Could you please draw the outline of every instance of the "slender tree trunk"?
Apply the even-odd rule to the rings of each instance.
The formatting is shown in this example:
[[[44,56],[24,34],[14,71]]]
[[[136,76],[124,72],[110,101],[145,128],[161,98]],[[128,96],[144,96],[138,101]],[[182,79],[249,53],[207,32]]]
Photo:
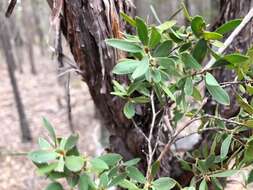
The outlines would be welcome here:
[[[34,35],[33,28],[34,24],[32,19],[29,18],[31,18],[31,14],[29,8],[30,10],[29,3],[27,3],[27,0],[23,0],[25,1],[22,1],[23,6],[22,19],[23,26],[25,27],[25,35],[26,33],[25,40],[25,45],[27,49],[27,52],[30,65],[31,69],[31,73],[35,75],[37,74],[37,70],[35,64],[34,53],[34,49],[33,45],[34,41]],[[32,20],[32,24],[31,22]]]
[[[2,44],[4,53],[5,54],[6,62],[10,79],[11,84],[13,89],[14,96],[19,117],[20,124],[23,142],[26,142],[32,140],[31,134],[28,123],[25,113],[23,104],[20,95],[17,82],[15,76],[13,65],[15,65],[14,54],[13,56],[12,48],[10,40],[10,37],[7,25],[6,25],[3,17],[1,14],[0,21],[0,40]],[[1,9],[1,4],[0,7]]]

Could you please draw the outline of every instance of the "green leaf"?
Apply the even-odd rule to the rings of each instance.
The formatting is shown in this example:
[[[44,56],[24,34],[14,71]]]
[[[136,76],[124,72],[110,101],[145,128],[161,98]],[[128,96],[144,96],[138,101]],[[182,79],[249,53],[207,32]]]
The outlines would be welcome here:
[[[45,189],[46,190],[64,190],[61,184],[57,182],[52,182],[52,183],[48,185]]]
[[[90,179],[88,175],[87,174],[83,174],[80,176],[79,183],[79,190],[88,190],[89,188],[89,181]]]
[[[200,63],[202,63],[207,53],[208,47],[207,49],[207,44],[206,40],[202,39],[200,39],[197,43],[195,47],[194,48],[193,53],[192,53],[194,58]]]
[[[145,184],[146,180],[144,176],[136,167],[130,166],[126,168],[127,174],[130,178],[140,183]]]
[[[81,170],[83,168],[84,164],[85,161],[83,157],[79,156],[67,156],[65,159],[65,164],[66,166],[70,171],[77,172]]]
[[[133,166],[139,163],[141,159],[140,158],[137,158],[130,160],[123,163],[124,166]]]
[[[209,92],[216,101],[220,103],[225,105],[229,105],[230,104],[230,100],[229,96],[225,90],[221,87],[213,76],[209,73],[207,73],[205,77],[205,80],[206,86]]]
[[[61,156],[57,164],[57,168],[56,166],[55,171],[60,172],[64,172],[64,164],[65,166],[64,158],[65,157]]]
[[[71,149],[75,146],[76,146],[77,142],[79,138],[79,135],[78,134],[74,134],[74,135],[69,136],[66,142],[64,149],[65,150],[67,151]]]
[[[176,101],[176,99],[172,92],[170,90],[165,84],[161,84],[162,91],[163,90],[166,94],[167,96],[171,98],[171,100]]]
[[[244,161],[247,162],[252,162],[253,160],[253,141],[251,140],[249,141],[248,141],[246,145],[246,149],[244,153]]]
[[[123,111],[125,116],[129,119],[132,119],[130,118],[134,117],[135,113],[135,105],[133,103],[129,102],[127,102],[124,107]]]
[[[136,22],[133,18],[122,12],[120,14],[123,19],[132,26],[135,27],[136,27]]]
[[[168,41],[165,41],[158,46],[155,50],[153,56],[156,57],[167,57],[173,46],[173,44],[171,40],[166,40]]]
[[[206,26],[205,22],[201,16],[196,16],[192,19],[191,26],[192,30],[196,37],[200,37],[203,33],[204,30]]]
[[[114,178],[108,186],[109,187],[115,186],[122,182],[127,176],[127,174],[125,173],[121,173],[123,174],[116,175],[118,176]]]
[[[163,67],[165,69],[171,69],[171,67],[175,65],[175,61],[171,58],[164,57],[160,57],[158,58],[157,58],[159,65]]]
[[[144,75],[146,75],[144,74],[148,71],[149,67],[149,59],[146,55],[140,62],[138,66],[133,73],[132,76],[133,79],[136,79]]]
[[[122,161],[122,156],[118,154],[114,153],[110,153],[103,155],[97,158],[102,160],[109,166],[113,166],[117,164],[121,159]]]
[[[155,27],[152,27],[150,39],[149,43],[149,47],[153,49],[154,48],[159,44],[161,39],[161,35],[157,30]]]
[[[200,92],[199,91],[196,87],[193,87],[193,94],[192,95],[194,99],[198,101],[202,101],[202,97]]]
[[[134,103],[141,104],[147,103],[150,102],[150,98],[145,96],[137,96],[139,97],[131,98],[131,99]]]
[[[148,33],[148,29],[146,24],[140,17],[136,17],[136,23],[137,31],[139,38],[143,44],[143,45],[147,46],[145,45],[148,45],[149,40]]]
[[[228,135],[222,143],[221,147],[220,154],[221,159],[225,159],[226,158],[229,151],[229,150],[233,136],[232,134],[230,135]]]
[[[130,181],[126,179],[125,179],[121,181],[118,185],[123,188],[125,189],[132,190],[139,190],[139,189],[135,184]]]
[[[210,175],[209,177],[213,177],[222,178],[230,177],[237,173],[239,171],[237,170],[228,170],[224,171]]]
[[[154,162],[151,166],[151,174],[154,179],[157,174],[160,168],[160,160],[159,162],[158,160]]]
[[[127,93],[127,92],[124,86],[117,82],[118,81],[113,80],[112,83],[113,81],[114,89],[115,91],[119,91],[125,94]]]
[[[247,184],[249,184],[253,182],[253,170],[251,170],[248,176],[247,180]]]
[[[155,83],[157,83],[161,82],[162,78],[160,71],[157,69],[151,69],[150,73],[152,78]]]
[[[208,188],[207,184],[205,179],[203,179],[200,184],[199,189],[200,190],[207,190]]]
[[[117,39],[108,39],[104,41],[109,45],[113,47],[127,52],[136,53],[143,52],[142,48],[138,45],[132,42],[126,41],[127,40]]]
[[[222,34],[224,34],[232,31],[238,26],[239,26],[242,20],[240,19],[237,19],[229,21],[222,25],[218,28],[217,28],[215,32]]]
[[[249,57],[238,53],[234,53],[232,54],[226,55],[221,59],[223,59],[228,62],[233,64],[240,63],[247,61],[249,58]]]
[[[203,35],[205,40],[219,40],[223,38],[223,35],[215,32],[204,31]]]
[[[33,162],[38,163],[47,163],[47,162],[55,160],[58,156],[59,155],[55,152],[51,151],[38,150],[40,151],[34,151],[29,153],[28,155],[29,159],[31,159]]]
[[[39,175],[44,175],[49,173],[55,169],[57,167],[58,163],[53,163],[39,167],[37,171]]]
[[[48,150],[53,148],[52,147],[50,143],[45,139],[40,137],[38,141],[38,142],[40,149],[44,150]]]
[[[181,56],[182,60],[184,63],[187,69],[197,69],[197,70],[201,69],[201,66],[195,58],[190,54],[186,52],[182,52],[184,53],[181,53]]]
[[[177,182],[173,179],[169,177],[162,177],[158,179],[153,182],[152,181],[153,186],[155,189],[156,190],[169,190],[175,187],[176,183]]]
[[[184,87],[184,91],[186,95],[191,96],[193,93],[193,82],[191,77],[188,77],[186,80]]]
[[[48,131],[51,138],[56,145],[56,136],[55,131],[53,127],[49,121],[45,118],[43,118],[43,122],[44,126]]]
[[[158,26],[157,29],[160,30],[161,34],[162,33],[167,30],[173,27],[176,23],[176,21],[172,20],[171,21],[167,21]]]
[[[113,68],[112,72],[115,74],[121,75],[133,73],[136,68],[137,68],[140,63],[140,61],[131,59],[126,59],[121,61]]]
[[[95,158],[91,160],[91,165],[93,169],[99,172],[101,172],[105,170],[109,169],[109,167],[106,162],[98,158]]]
[[[250,104],[249,105],[247,101],[242,98],[239,94],[236,94],[236,98],[238,103],[244,111],[251,115],[253,115],[253,108]]]
[[[106,188],[108,184],[109,180],[108,174],[109,173],[105,172],[101,175],[100,175],[99,179],[100,177],[99,187],[102,187],[102,189]]]
[[[70,175],[68,176],[67,177],[67,182],[68,184],[72,189],[78,184],[79,180],[79,176],[77,175]]]

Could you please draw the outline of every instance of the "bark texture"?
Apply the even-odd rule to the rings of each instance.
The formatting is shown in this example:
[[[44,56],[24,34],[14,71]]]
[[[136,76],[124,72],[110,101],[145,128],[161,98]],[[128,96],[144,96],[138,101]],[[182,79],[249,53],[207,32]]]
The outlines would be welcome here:
[[[105,39],[113,37],[120,38],[123,31],[127,30],[126,25],[120,21],[119,15],[121,11],[132,14],[133,9],[130,1],[104,0],[66,0],[64,4],[64,11],[62,19],[63,31],[67,39],[76,62],[79,68],[83,73],[82,77],[89,87],[90,93],[101,117],[104,125],[109,131],[112,136],[110,140],[112,145],[112,151],[120,152],[127,160],[135,155],[137,150],[141,150],[137,143],[136,146],[139,148],[135,148],[130,144],[134,142],[134,133],[131,129],[131,123],[124,116],[122,112],[123,101],[110,95],[112,88],[112,82],[113,78],[111,71],[117,60],[124,55],[107,46],[104,41]],[[127,143],[127,140],[131,135],[132,141]],[[122,78],[122,82],[126,81],[126,79]]]

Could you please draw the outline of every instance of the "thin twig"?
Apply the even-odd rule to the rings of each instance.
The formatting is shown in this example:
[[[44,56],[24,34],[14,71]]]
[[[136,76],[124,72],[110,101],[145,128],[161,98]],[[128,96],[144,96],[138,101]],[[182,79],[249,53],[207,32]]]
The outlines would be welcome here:
[[[148,179],[151,177],[151,167],[153,160],[153,154],[152,143],[153,133],[155,125],[156,118],[157,114],[155,109],[154,96],[154,91],[152,91],[150,98],[151,103],[152,115],[152,121],[150,127],[149,135],[148,140],[149,140],[148,143],[148,156],[149,154],[148,163],[147,171],[146,175]]]
[[[144,133],[138,126],[134,119],[132,119],[132,124],[133,122],[134,126],[138,131],[145,139],[148,143],[149,141],[148,137],[144,134]]]

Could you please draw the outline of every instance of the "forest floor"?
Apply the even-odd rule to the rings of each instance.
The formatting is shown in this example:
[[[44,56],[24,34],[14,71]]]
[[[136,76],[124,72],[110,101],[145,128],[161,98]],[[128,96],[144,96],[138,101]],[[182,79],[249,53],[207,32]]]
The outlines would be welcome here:
[[[36,57],[36,67],[38,74],[33,76],[30,72],[30,68],[28,63],[23,65],[24,73],[15,72],[29,124],[32,132],[33,140],[31,143],[22,144],[18,117],[13,94],[12,89],[8,75],[5,60],[1,57],[0,66],[0,131],[0,190],[41,190],[48,182],[44,177],[39,177],[36,175],[35,168],[32,163],[25,157],[6,156],[6,153],[26,152],[37,148],[37,140],[39,136],[47,136],[46,130],[42,127],[42,117],[46,117],[55,127],[58,134],[68,136],[71,132],[68,123],[67,117],[64,80],[59,81],[57,77],[57,66],[55,62],[37,54]],[[80,134],[79,148],[91,156],[102,150],[99,141],[100,126],[95,116],[94,106],[86,86],[77,76],[72,76],[71,85],[71,101],[73,118],[75,131]]]

